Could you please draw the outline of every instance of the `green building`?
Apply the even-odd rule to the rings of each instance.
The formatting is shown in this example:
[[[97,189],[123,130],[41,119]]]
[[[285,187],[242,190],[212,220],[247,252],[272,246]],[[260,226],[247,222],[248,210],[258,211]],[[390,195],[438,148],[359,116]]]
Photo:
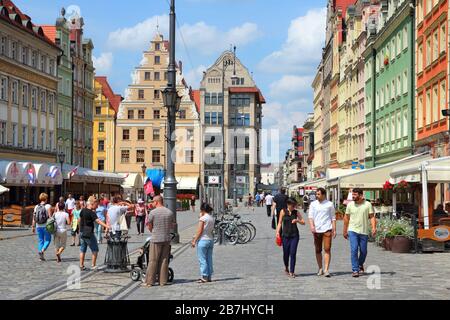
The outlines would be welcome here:
[[[415,41],[415,22],[413,0],[408,0],[394,2],[388,1],[382,2],[380,13],[376,19],[369,19],[367,26],[368,37],[366,50],[364,54],[365,62],[365,76],[366,150],[366,167],[371,168],[398,160],[412,155],[413,151],[414,123],[414,101],[415,85],[414,81]]]
[[[62,50],[61,55],[58,60],[58,80],[57,117],[57,150],[58,154],[63,153],[65,154],[65,163],[72,164],[72,145],[73,147],[72,138],[72,77],[73,73],[72,68],[71,50],[70,33],[65,16],[65,10],[61,9],[61,15],[57,20],[55,26],[44,26],[42,27],[46,36],[51,40]]]

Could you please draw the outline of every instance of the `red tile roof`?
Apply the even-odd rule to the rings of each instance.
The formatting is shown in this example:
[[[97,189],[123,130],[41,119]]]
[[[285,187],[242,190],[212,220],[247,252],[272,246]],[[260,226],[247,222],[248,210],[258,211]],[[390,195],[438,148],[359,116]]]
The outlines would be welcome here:
[[[43,25],[41,26],[44,32],[44,33],[48,39],[54,43],[55,43],[57,31],[56,28],[56,26],[47,25]]]
[[[229,90],[230,93],[255,93],[258,95],[258,99],[259,103],[264,104],[266,103],[266,101],[259,88],[257,87],[230,87]]]
[[[31,18],[27,15],[21,12],[19,8],[10,0],[0,0],[0,8],[2,8],[0,11],[0,19],[4,20],[13,25],[25,31],[46,42],[54,47],[57,47],[52,41],[45,36],[43,29],[39,26],[35,25],[31,22]]]
[[[195,103],[198,113],[200,113],[200,109],[201,103],[200,98],[201,98],[200,94],[200,90],[191,90],[190,96],[191,94],[191,100]]]
[[[98,83],[99,82],[102,87],[102,93],[109,101],[110,106],[115,112],[117,114],[121,103],[123,99],[121,95],[118,95],[114,93],[108,82],[107,77],[103,76],[96,76],[95,79]]]

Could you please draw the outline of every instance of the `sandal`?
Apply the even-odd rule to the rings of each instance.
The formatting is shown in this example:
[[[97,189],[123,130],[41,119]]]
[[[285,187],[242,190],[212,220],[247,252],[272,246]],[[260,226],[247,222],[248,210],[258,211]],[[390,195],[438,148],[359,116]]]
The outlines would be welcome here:
[[[87,271],[87,268],[84,266],[79,268],[81,269],[79,270],[83,271]]]
[[[204,279],[200,279],[196,282],[199,284],[204,284],[208,282],[208,281]]]
[[[148,288],[153,287],[153,285],[149,285],[149,284],[144,283],[140,285],[142,286],[140,287]]]

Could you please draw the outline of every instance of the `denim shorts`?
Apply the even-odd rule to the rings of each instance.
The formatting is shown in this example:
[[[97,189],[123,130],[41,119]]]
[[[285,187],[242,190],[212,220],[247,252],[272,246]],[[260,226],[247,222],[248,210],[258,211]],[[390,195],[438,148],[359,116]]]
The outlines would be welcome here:
[[[99,251],[97,239],[95,236],[96,235],[92,235],[90,239],[86,239],[82,237],[82,234],[80,234],[80,252],[82,253],[86,253],[87,251],[88,246],[93,254],[94,253],[100,252]]]

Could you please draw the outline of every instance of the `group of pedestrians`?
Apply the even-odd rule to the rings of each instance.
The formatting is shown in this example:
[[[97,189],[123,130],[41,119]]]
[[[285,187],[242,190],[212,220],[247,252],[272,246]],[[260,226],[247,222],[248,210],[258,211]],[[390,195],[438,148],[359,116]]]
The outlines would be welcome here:
[[[356,188],[352,192],[353,201],[347,207],[344,222],[343,237],[350,242],[352,273],[354,278],[364,275],[365,270],[364,265],[366,260],[369,235],[375,236],[377,231],[375,214],[371,203],[364,199],[363,190]],[[318,267],[318,276],[331,277],[330,270],[332,241],[337,237],[335,208],[332,202],[327,199],[327,193],[325,189],[321,188],[316,191],[316,200],[309,205],[308,218],[310,229],[313,236],[316,259]],[[271,202],[271,212],[273,219],[272,226],[276,231],[276,236],[282,238],[283,260],[285,268],[285,273],[291,277],[295,277],[296,257],[299,240],[299,231],[297,225],[305,225],[306,223],[300,212],[296,210],[298,204],[296,200],[288,197],[284,189],[266,204],[268,209]]]

